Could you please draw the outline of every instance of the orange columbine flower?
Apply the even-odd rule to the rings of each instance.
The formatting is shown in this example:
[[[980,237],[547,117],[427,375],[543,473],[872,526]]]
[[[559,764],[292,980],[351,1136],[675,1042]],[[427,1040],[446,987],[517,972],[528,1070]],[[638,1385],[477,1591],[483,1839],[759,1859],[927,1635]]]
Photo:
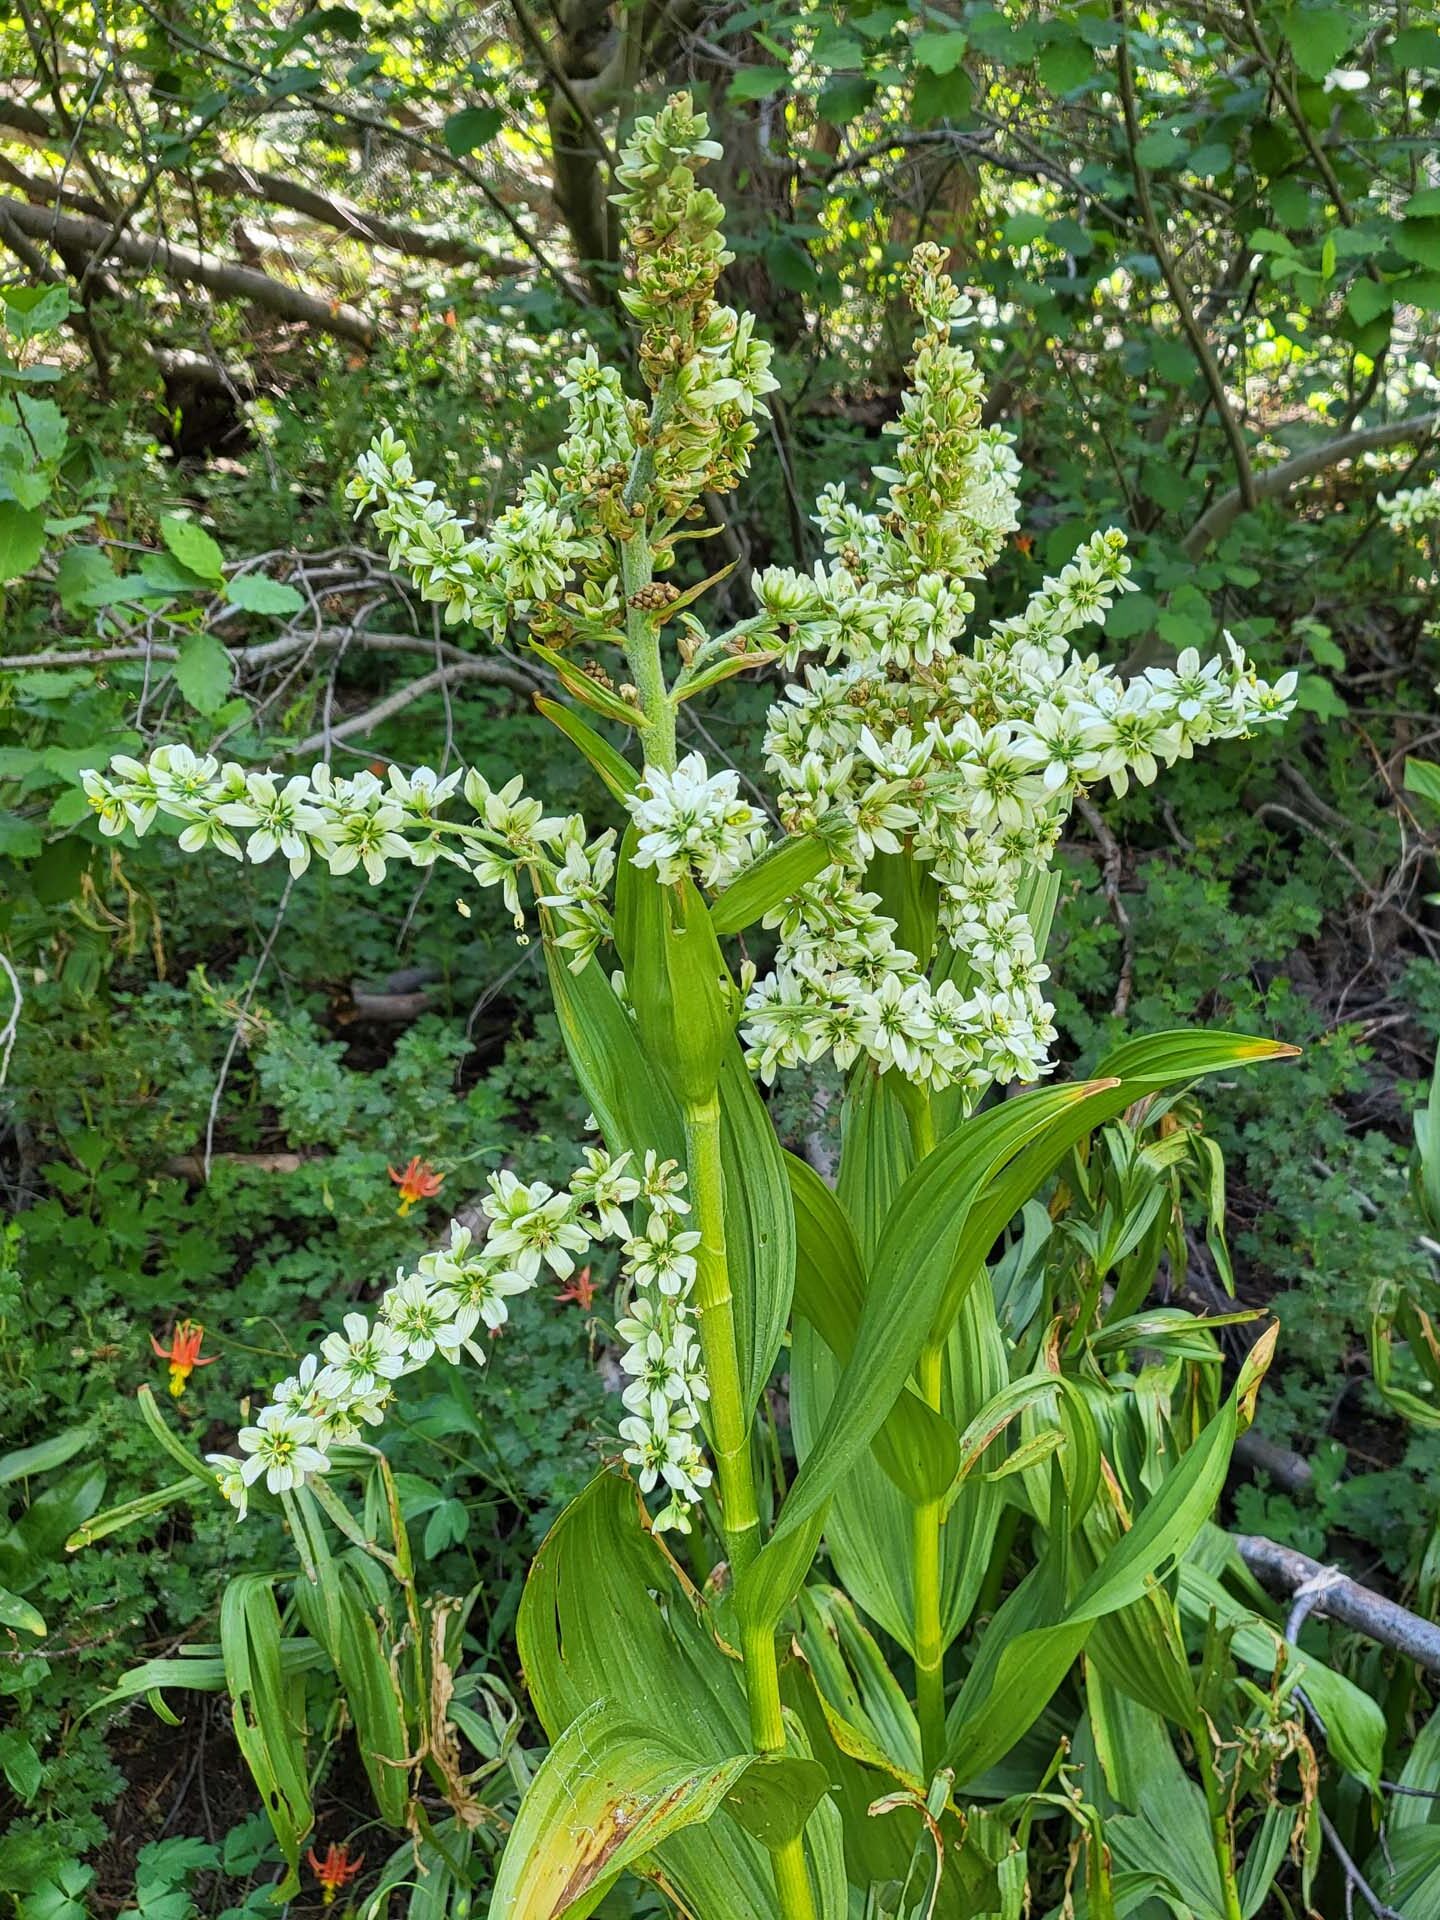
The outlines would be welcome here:
[[[317,1858],[313,1848],[307,1851],[307,1860],[323,1891],[323,1904],[330,1905],[340,1890],[361,1871],[364,1859],[363,1854],[352,1862],[349,1858],[347,1844],[328,1844],[323,1860]]]
[[[588,1265],[578,1270],[570,1287],[556,1293],[556,1302],[565,1303],[574,1302],[587,1314],[591,1309],[597,1285],[591,1277],[591,1267]]]
[[[400,1189],[399,1213],[403,1218],[419,1201],[435,1197],[442,1184],[445,1175],[436,1172],[429,1162],[418,1156],[413,1156],[402,1172],[389,1166],[389,1177]]]
[[[172,1330],[169,1347],[162,1346],[155,1336],[151,1335],[152,1348],[157,1356],[168,1361],[170,1378],[169,1393],[175,1397],[182,1395],[191,1372],[198,1366],[211,1365],[217,1356],[200,1357],[200,1350],[204,1335],[204,1326],[187,1318],[180,1321]]]

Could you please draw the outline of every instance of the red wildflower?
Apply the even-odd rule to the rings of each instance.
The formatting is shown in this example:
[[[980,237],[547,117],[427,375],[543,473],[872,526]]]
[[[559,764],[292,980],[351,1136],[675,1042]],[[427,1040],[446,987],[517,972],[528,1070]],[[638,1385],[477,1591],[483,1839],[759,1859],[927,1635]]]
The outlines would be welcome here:
[[[578,1270],[570,1286],[556,1293],[556,1300],[560,1303],[576,1303],[585,1314],[591,1310],[597,1284],[591,1277],[591,1267],[587,1265]]]
[[[168,1361],[170,1378],[169,1392],[174,1398],[183,1394],[188,1377],[196,1367],[211,1364],[217,1356],[200,1357],[200,1350],[204,1334],[204,1326],[186,1318],[172,1328],[169,1347],[162,1346],[153,1334],[150,1336],[153,1350],[157,1356]]]
[[[323,1859],[317,1859],[313,1848],[307,1852],[307,1860],[323,1891],[323,1904],[330,1905],[340,1890],[361,1871],[364,1859],[363,1854],[353,1861],[348,1858],[348,1845],[331,1842],[328,1846]]]
[[[389,1166],[389,1177],[400,1188],[400,1203],[398,1211],[403,1218],[417,1202],[435,1197],[443,1183],[444,1175],[436,1172],[429,1162],[418,1156],[413,1156],[402,1172]]]
[[[1021,553],[1028,556],[1032,551],[1034,544],[1034,536],[1024,533],[1017,533],[1014,538],[1014,544]]]

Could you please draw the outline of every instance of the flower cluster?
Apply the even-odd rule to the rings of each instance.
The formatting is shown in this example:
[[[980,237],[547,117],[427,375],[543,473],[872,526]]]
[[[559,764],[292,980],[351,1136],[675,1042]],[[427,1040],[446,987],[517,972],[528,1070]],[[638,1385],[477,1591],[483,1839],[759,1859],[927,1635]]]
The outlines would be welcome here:
[[[1424,486],[1397,491],[1393,496],[1379,496],[1378,505],[1392,531],[1399,532],[1408,530],[1440,519],[1440,477]]]
[[[809,575],[774,567],[754,577],[756,600],[784,635],[787,661],[818,653],[768,717],[767,758],[787,831],[826,830],[842,857],[767,919],[781,939],[774,970],[750,989],[745,1039],[762,1078],[831,1053],[842,1068],[863,1055],[936,1089],[1032,1079],[1044,1070],[1054,1031],[1032,928],[1022,908],[1025,883],[1046,868],[1077,793],[1105,779],[1118,795],[1211,740],[1238,736],[1289,711],[1297,676],[1266,686],[1227,636],[1228,660],[1185,651],[1173,668],[1154,667],[1127,682],[1073,642],[1130,586],[1123,534],[1098,533],[1012,617],[960,648],[974,600],[962,583],[983,573],[1016,523],[1016,464],[1005,437],[981,426],[981,389],[971,355],[951,340],[967,304],[940,270],[939,249],[919,248],[908,281],[923,327],[900,421],[898,457],[876,511],[864,512],[833,486],[816,513],[830,556]],[[902,944],[884,892],[884,857],[906,854],[930,870],[939,950],[915,953]]]
[[[730,492],[746,474],[766,394],[776,389],[769,344],[755,337],[752,319],[716,302],[716,282],[731,256],[720,233],[724,211],[713,193],[696,186],[695,170],[721,152],[685,94],[637,122],[617,167],[615,202],[627,215],[633,255],[633,274],[619,297],[641,327],[640,366],[657,403],[653,414],[626,397],[618,371],[603,366],[593,346],[567,363],[561,393],[569,408],[568,432],[551,469],[536,469],[482,538],[436,496],[433,482],[417,480],[409,451],[387,427],[374,439],[346,489],[358,513],[372,508],[393,568],[408,570],[423,597],[444,606],[446,622],[487,628],[498,644],[511,618],[557,646],[624,646],[625,610],[619,584],[622,551],[638,552],[634,517],[643,479],[652,540],[650,562],[657,571],[673,563],[676,528],[685,519],[703,515],[701,495]]]
[[[642,784],[626,804],[640,833],[633,862],[639,868],[654,868],[658,881],[669,884],[691,875],[708,888],[721,888],[765,849],[769,839],[761,814],[739,798],[737,774],[727,770],[709,775],[703,756],[697,752],[683,758],[673,772],[648,766]]]
[[[81,782],[104,835],[116,836],[129,827],[142,836],[161,813],[184,823],[179,843],[186,852],[212,848],[235,859],[265,862],[279,854],[297,876],[316,858],[338,876],[361,868],[370,884],[381,884],[392,861],[424,868],[443,858],[483,886],[499,888],[518,927],[524,924],[519,878],[530,874],[538,901],[556,915],[560,943],[574,950],[579,968],[611,930],[606,898],[614,866],[613,831],[588,841],[582,816],[546,816],[539,802],[525,795],[519,775],[497,790],[475,770],[440,775],[426,766],[407,773],[392,765],[383,781],[367,769],[342,779],[324,764],[288,778],[195,754],[185,745],[165,745],[143,762],[122,754],[113,756],[108,774],[87,769]],[[460,791],[473,813],[470,821],[443,818],[442,809]]]
[[[509,1299],[534,1287],[545,1271],[567,1280],[591,1243],[632,1240],[627,1208],[656,1176],[647,1165],[646,1181],[627,1171],[629,1155],[612,1158],[601,1149],[590,1148],[567,1188],[556,1191],[542,1181],[524,1183],[508,1170],[492,1175],[481,1207],[490,1225],[483,1237],[454,1220],[446,1244],[421,1256],[413,1270],[401,1269],[372,1314],[354,1310],[273,1391],[269,1402],[237,1438],[241,1457],[210,1454],[222,1495],[244,1515],[250,1488],[262,1478],[272,1493],[290,1492],[329,1469],[329,1450],[382,1423],[398,1379],[438,1355],[454,1364],[464,1352],[483,1365],[487,1354],[477,1338],[482,1327],[492,1335],[506,1323]]]
[[[697,1268],[694,1252],[701,1235],[686,1225],[690,1203],[682,1196],[687,1177],[674,1161],[661,1161],[652,1153],[647,1155],[640,1187],[650,1210],[646,1227],[625,1242],[622,1272],[634,1288],[627,1313],[617,1323],[617,1334],[627,1345],[619,1363],[630,1379],[621,1396],[627,1413],[619,1425],[626,1460],[636,1469],[640,1489],[647,1493],[662,1481],[670,1496],[653,1523],[655,1530],[691,1530],[687,1508],[695,1504],[713,1476],[702,1455],[698,1431],[708,1394],[694,1313],[688,1302]]]

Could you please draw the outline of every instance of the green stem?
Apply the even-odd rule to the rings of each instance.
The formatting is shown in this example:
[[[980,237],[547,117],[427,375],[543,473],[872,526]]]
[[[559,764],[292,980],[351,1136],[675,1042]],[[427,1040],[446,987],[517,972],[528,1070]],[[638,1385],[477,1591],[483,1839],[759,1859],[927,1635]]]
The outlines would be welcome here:
[[[1243,1909],[1239,1891],[1233,1842],[1221,1783],[1216,1777],[1215,1759],[1209,1729],[1202,1718],[1192,1729],[1212,1835],[1212,1845],[1221,1882],[1225,1920],[1243,1920]]]
[[[741,1379],[725,1237],[723,1177],[720,1142],[720,1108],[717,1094],[706,1101],[686,1105],[685,1126],[694,1226],[701,1236],[696,1252],[697,1267],[694,1296],[709,1393],[710,1434],[722,1506],[725,1537],[733,1576],[738,1578],[759,1552],[759,1521],[748,1424]]]
[[[944,1517],[942,1503],[937,1500],[916,1506],[912,1522],[912,1627],[916,1676],[916,1705],[921,1738],[923,1768],[927,1778],[942,1764],[945,1745],[945,1701],[941,1534]],[[926,1089],[900,1078],[898,1085],[909,1128],[914,1159],[917,1166],[935,1150],[937,1139],[932,1106]],[[917,1380],[922,1397],[935,1412],[942,1410],[944,1341],[932,1338],[922,1349],[917,1366]]]
[[[686,1104],[685,1125],[694,1227],[700,1234],[694,1295],[709,1392],[710,1436],[720,1494],[724,1532],[733,1581],[738,1581],[759,1553],[759,1521],[749,1429],[740,1374],[724,1227],[724,1195],[718,1096]],[[774,1631],[767,1629],[742,1634],[742,1655],[753,1746],[760,1753],[781,1753],[786,1745]],[[780,1920],[816,1920],[801,1835],[771,1852]]]
[[[646,508],[655,468],[655,443],[674,407],[674,378],[662,383],[653,402],[645,440],[636,449],[622,498],[624,507],[634,515],[632,526],[618,542],[622,589],[626,611],[626,654],[639,702],[647,721],[644,745],[646,761],[669,771],[676,765],[676,707],[664,676],[658,621],[653,614],[633,604],[636,593],[651,583],[653,576],[652,528]]]
[[[921,1738],[923,1770],[928,1778],[942,1763],[945,1744],[945,1719],[944,1644],[941,1611],[941,1551],[942,1503],[937,1500],[915,1507],[913,1518],[913,1629],[918,1716]],[[923,1348],[918,1365],[918,1383],[925,1402],[938,1412],[940,1408],[943,1372],[943,1347],[932,1341]]]

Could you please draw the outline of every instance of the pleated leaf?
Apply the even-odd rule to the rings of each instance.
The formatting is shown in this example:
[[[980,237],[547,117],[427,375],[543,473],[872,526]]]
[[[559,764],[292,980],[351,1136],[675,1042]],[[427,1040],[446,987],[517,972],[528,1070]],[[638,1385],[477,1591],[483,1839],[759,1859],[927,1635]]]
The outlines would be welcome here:
[[[609,1473],[598,1476],[563,1513],[533,1561],[516,1625],[520,1658],[532,1699],[545,1729],[555,1742],[596,1700],[608,1700],[649,1728],[660,1728],[699,1767],[721,1767],[750,1748],[749,1720],[739,1661],[720,1649],[706,1621],[703,1601],[647,1527],[635,1489],[628,1481]],[[655,1848],[657,1865],[697,1920],[774,1920],[774,1884],[766,1849],[721,1805],[704,1824],[669,1833]]]

